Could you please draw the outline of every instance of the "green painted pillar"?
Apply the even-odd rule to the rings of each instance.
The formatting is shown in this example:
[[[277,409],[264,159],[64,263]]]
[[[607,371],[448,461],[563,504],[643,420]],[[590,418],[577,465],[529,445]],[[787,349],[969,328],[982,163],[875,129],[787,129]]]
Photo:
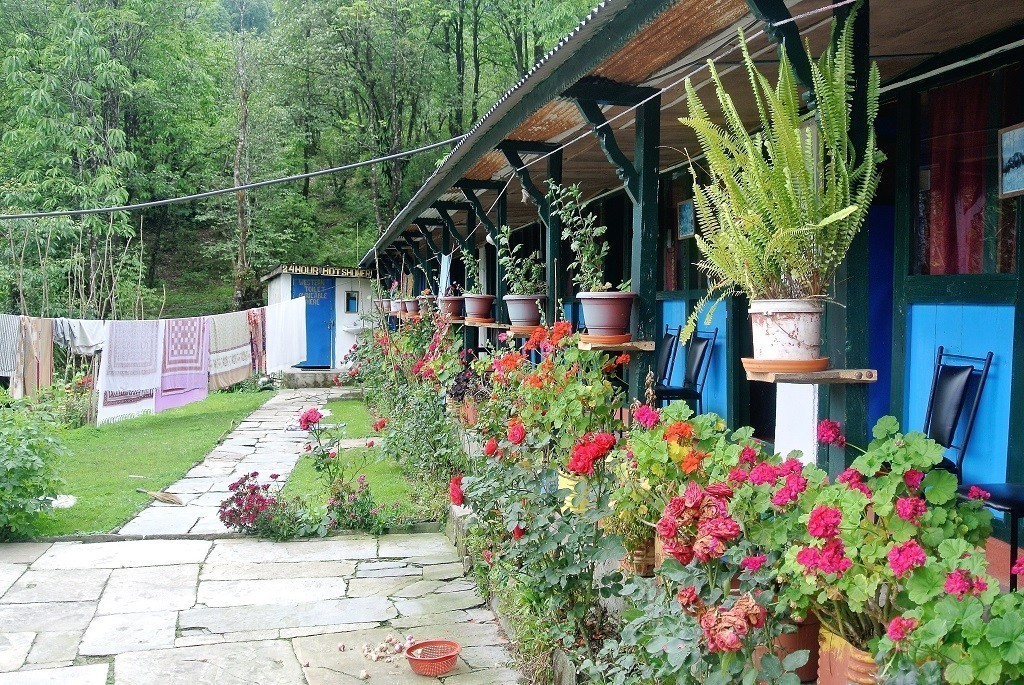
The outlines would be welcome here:
[[[560,306],[560,301],[563,294],[558,291],[558,274],[566,268],[561,259],[561,244],[562,224],[559,216],[551,211],[549,203],[545,202],[544,207],[541,211],[541,220],[545,227],[545,248],[547,295],[545,311],[546,323],[550,325],[559,318]],[[558,184],[562,183],[562,151],[558,150],[547,158],[547,178]]]
[[[657,280],[659,220],[659,189],[660,95],[640,106],[636,112],[634,167],[636,174],[636,197],[633,204],[632,238],[630,272],[631,290],[638,295],[634,303],[635,341],[655,341],[658,307],[656,298]],[[655,356],[652,352],[631,353],[629,369],[629,391],[631,399],[643,398],[646,375],[653,368]]]
[[[505,281],[506,277],[504,269],[500,261],[497,257],[498,233],[507,222],[507,196],[503,189],[497,200],[496,215],[496,222],[490,226],[491,230],[491,238],[494,242],[496,255],[496,265],[495,288],[494,293],[496,297],[495,309],[496,321],[500,323],[508,323],[507,308],[503,298],[507,292]]]

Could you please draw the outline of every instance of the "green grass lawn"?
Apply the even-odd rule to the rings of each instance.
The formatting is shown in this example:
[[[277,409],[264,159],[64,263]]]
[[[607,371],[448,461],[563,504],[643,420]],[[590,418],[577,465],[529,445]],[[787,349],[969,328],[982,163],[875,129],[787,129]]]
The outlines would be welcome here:
[[[339,457],[347,467],[346,474],[353,473],[366,475],[370,490],[378,504],[392,505],[398,503],[397,513],[401,521],[407,522],[433,519],[437,517],[436,507],[437,492],[426,495],[404,475],[400,467],[393,459],[380,457],[378,448],[358,447],[342,451]],[[346,423],[346,438],[362,438],[372,435],[370,415],[363,401],[350,399],[330,401],[326,406],[332,414],[323,422],[333,424]],[[321,504],[326,502],[328,495],[315,470],[311,457],[302,457],[289,477],[283,492],[286,497],[300,496],[313,503]]]
[[[322,422],[326,424],[333,424],[346,423],[346,438],[359,438],[371,435],[372,431],[372,419],[365,404],[361,400],[355,399],[343,399],[327,402],[326,409],[330,411],[330,415]]]
[[[66,431],[63,436],[71,454],[70,458],[59,466],[60,475],[66,482],[63,492],[77,497],[77,503],[70,509],[53,511],[53,515],[39,522],[39,535],[109,532],[126,521],[152,501],[148,495],[135,492],[136,488],[159,490],[179,480],[189,468],[201,460],[234,425],[270,398],[271,392],[258,393],[215,393],[205,400],[181,408],[99,427],[89,426]]]

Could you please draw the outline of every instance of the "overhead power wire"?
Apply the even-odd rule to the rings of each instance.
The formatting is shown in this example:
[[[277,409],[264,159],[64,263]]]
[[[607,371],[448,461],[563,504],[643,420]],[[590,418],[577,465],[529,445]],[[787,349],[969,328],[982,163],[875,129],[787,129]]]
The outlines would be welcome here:
[[[361,167],[411,156],[461,141],[466,136],[462,135],[447,140],[384,156],[331,168],[300,174],[189,195],[128,205],[84,209],[12,214],[0,214],[0,220],[35,219],[105,214],[123,211],[132,211],[173,204],[188,202],[300,180],[346,171]]]

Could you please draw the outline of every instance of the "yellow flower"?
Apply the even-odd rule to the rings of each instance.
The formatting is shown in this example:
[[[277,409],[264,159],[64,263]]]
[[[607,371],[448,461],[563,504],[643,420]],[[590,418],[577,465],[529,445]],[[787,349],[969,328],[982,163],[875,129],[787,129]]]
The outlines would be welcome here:
[[[673,442],[668,445],[668,451],[671,458],[677,465],[681,464],[684,459],[692,451],[692,447],[689,445],[682,445]]]

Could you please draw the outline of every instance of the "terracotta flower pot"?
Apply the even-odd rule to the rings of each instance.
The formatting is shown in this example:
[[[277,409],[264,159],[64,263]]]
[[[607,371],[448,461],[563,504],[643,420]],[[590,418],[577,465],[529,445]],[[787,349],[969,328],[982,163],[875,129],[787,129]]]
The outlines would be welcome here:
[[[462,312],[464,297],[449,296],[440,298],[440,307],[441,313],[449,315],[454,320],[460,320],[462,317]]]
[[[628,551],[621,564],[622,569],[627,573],[638,576],[647,577],[653,576],[656,565],[656,558],[655,549],[656,543],[653,539],[648,544],[641,548],[633,551]]]
[[[654,553],[654,569],[660,568],[669,555],[665,552],[663,540],[659,535],[655,535],[653,555]]]
[[[871,654],[854,647],[843,638],[832,633],[826,627],[820,627],[820,649],[818,663],[818,685],[874,685],[878,683],[876,665]]]
[[[493,303],[496,298],[492,295],[470,294],[464,295],[466,314],[467,318],[471,318],[480,321],[494,321],[491,317],[491,310]]]
[[[419,300],[415,298],[403,300],[403,305],[405,313],[418,313],[420,307]]]
[[[621,338],[620,342],[628,342],[632,337],[629,332],[630,320],[634,301],[637,296],[633,293],[613,291],[609,292],[584,292],[577,294],[582,306],[588,336]]]
[[[547,297],[540,295],[507,295],[503,298],[507,307],[509,319],[512,326],[535,327],[540,325],[541,313]]]
[[[801,682],[814,682],[818,677],[820,623],[812,614],[804,621],[795,623],[796,631],[780,635],[775,641],[775,654],[781,659],[794,652],[805,650],[809,652],[806,664],[795,671]],[[755,664],[759,665],[761,656],[768,651],[760,646],[755,654]]]

